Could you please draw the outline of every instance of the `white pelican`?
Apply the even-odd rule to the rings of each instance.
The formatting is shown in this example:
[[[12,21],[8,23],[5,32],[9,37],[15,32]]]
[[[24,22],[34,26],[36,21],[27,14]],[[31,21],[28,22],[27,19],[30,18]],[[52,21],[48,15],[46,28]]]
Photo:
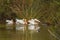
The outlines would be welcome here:
[[[25,19],[16,19],[16,24],[26,24],[26,23]],[[13,20],[6,20],[7,24],[13,24]]]
[[[40,21],[36,19],[32,19],[28,21],[30,25],[31,24],[38,24],[39,21],[40,23]]]
[[[7,24],[6,22],[6,29],[14,29],[11,27],[13,24],[13,20],[6,20]]]
[[[7,24],[13,24],[13,20],[6,20]]]
[[[17,23],[22,24],[26,24],[25,19],[16,19],[16,24],[19,24]]]
[[[38,26],[38,22],[40,22],[40,21],[36,19],[32,19],[27,22],[29,22],[28,27],[29,30],[39,30],[41,28],[39,27]],[[23,24],[26,24],[26,20],[24,19],[16,19],[16,24],[19,24],[17,25],[16,26],[16,30],[24,30],[24,26],[26,25]],[[13,24],[13,20],[6,20],[7,24],[7,26],[12,26],[9,24]],[[36,25],[37,23],[37,27]]]

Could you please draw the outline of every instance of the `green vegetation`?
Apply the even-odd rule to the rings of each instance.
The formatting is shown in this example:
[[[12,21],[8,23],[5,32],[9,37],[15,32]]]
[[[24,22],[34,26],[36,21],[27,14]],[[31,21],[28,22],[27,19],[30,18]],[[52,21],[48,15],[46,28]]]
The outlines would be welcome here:
[[[44,23],[45,22],[47,22],[54,25],[57,24],[59,24],[60,20],[59,18],[60,16],[59,12],[60,14],[60,6],[59,8],[60,4],[60,1],[58,0],[29,0],[31,1],[27,0],[3,0],[5,1],[0,0],[0,5],[1,3],[0,8],[0,15],[4,15],[3,18],[4,20],[4,16],[6,18],[14,19],[13,18],[20,18],[24,19],[22,18],[29,19],[36,18],[40,20]],[[2,18],[1,16],[0,18]],[[12,14],[13,14],[13,15],[12,16]],[[13,16],[14,16],[15,17],[13,17]]]
[[[54,29],[52,26],[53,30],[57,30],[57,29],[60,30],[59,27],[60,29],[59,25],[60,27],[60,0],[0,0],[0,23],[5,23],[6,18],[7,19],[11,19],[15,20],[15,18],[22,18],[23,20],[23,18],[28,20],[34,18],[38,19],[43,23],[52,24],[53,27],[54,25]],[[56,32],[60,33],[59,31],[56,31]],[[51,28],[51,30],[52,30],[52,29]],[[55,31],[54,31],[54,32],[55,32]]]

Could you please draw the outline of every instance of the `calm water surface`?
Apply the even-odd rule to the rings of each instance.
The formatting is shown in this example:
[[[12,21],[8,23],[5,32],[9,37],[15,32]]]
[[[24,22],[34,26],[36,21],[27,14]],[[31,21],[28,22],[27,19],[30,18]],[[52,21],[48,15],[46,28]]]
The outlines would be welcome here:
[[[27,30],[29,31],[24,31],[12,30],[6,30],[4,29],[5,30],[1,29],[0,32],[0,40],[58,40],[50,34],[47,29],[49,28],[47,27],[41,27],[39,32],[31,31]]]

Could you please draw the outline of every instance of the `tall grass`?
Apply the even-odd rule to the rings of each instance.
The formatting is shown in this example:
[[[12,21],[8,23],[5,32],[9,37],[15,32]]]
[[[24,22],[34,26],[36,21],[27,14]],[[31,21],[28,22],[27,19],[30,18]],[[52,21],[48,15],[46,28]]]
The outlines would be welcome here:
[[[11,11],[15,12],[18,17],[23,19],[23,18],[28,20],[34,18],[39,19],[45,22],[48,22],[55,26],[55,25],[59,25],[60,23],[60,6],[59,8],[60,4],[58,1],[54,0],[45,0],[47,1],[41,0],[10,0],[10,4],[9,7],[13,10]],[[54,37],[55,35],[50,32],[50,29],[49,31]]]
[[[39,3],[41,3],[40,0],[29,0],[31,1],[27,0],[14,0],[13,2],[12,0],[10,7],[12,10],[14,12],[21,18],[29,19],[34,18],[39,18],[40,16],[41,7],[40,9],[41,4]]]

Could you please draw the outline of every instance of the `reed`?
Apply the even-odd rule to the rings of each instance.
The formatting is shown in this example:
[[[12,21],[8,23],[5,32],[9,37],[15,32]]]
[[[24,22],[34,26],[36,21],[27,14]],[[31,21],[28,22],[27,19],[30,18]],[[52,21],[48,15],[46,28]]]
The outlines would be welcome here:
[[[11,2],[10,8],[11,8],[13,12],[15,12],[18,16],[19,17],[23,19],[23,18],[29,20],[29,19],[36,18],[36,19],[40,17],[40,9],[41,11],[40,5],[41,5],[39,0],[29,0],[31,1],[25,0],[15,0]]]

